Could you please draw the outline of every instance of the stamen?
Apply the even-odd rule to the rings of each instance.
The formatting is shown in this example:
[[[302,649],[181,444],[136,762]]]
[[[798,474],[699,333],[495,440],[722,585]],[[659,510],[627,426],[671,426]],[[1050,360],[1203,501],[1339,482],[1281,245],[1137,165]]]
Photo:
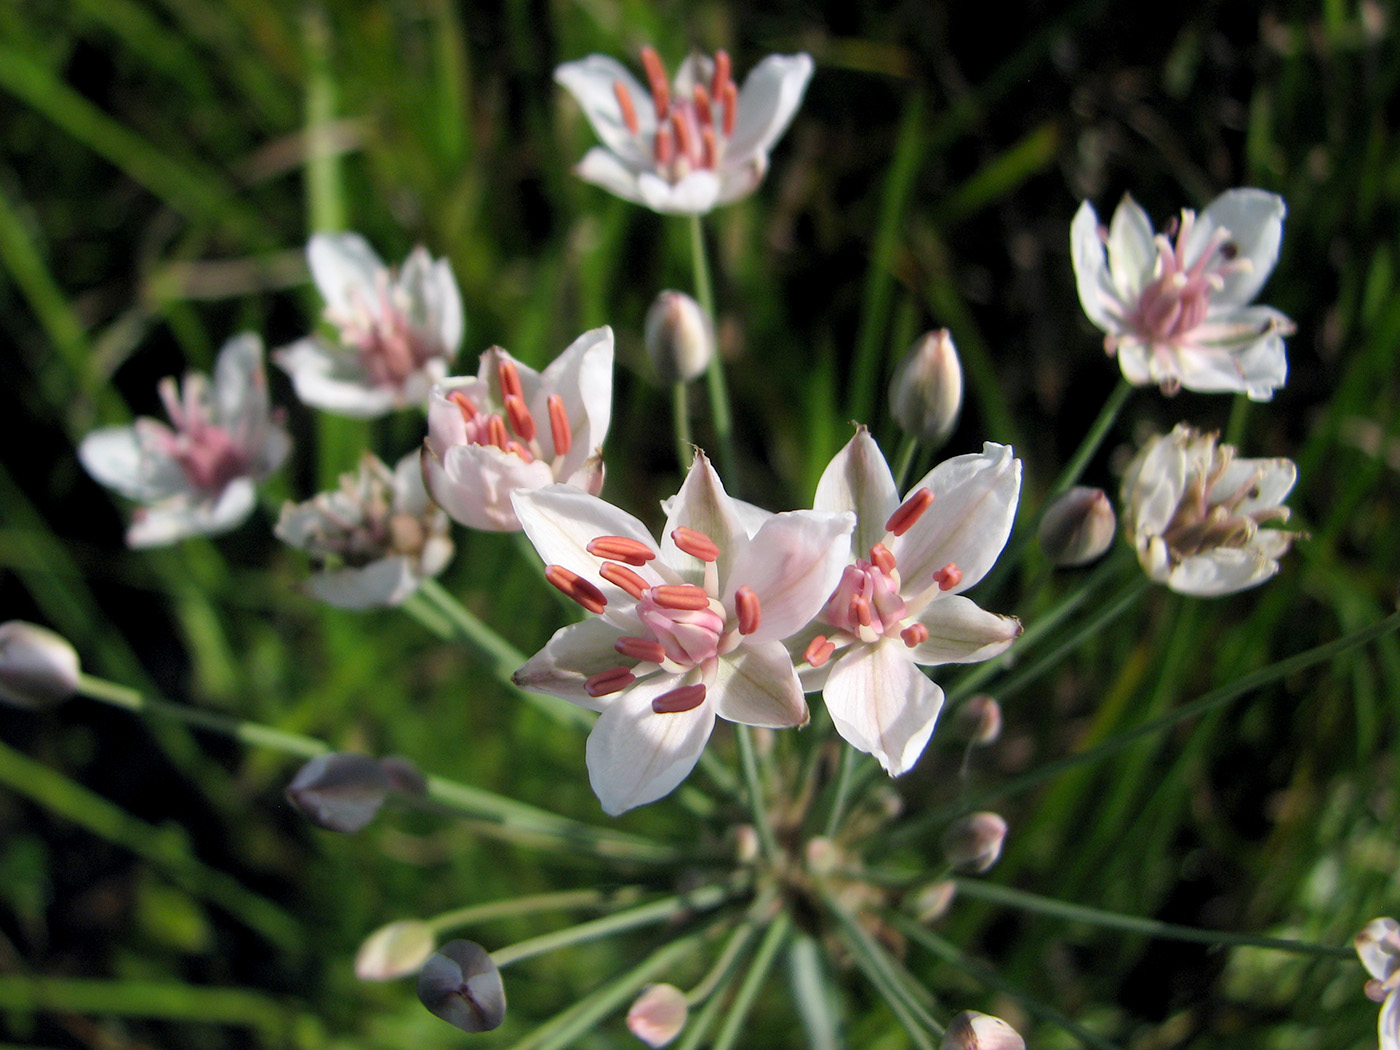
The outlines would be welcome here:
[[[915,648],[927,640],[929,636],[929,631],[923,623],[916,623],[900,632],[900,636],[908,648]]]
[[[545,579],[562,593],[575,601],[586,610],[595,614],[601,614],[606,607],[606,598],[596,586],[565,567],[558,565],[548,565],[545,571]]]
[[[759,597],[749,586],[743,585],[737,589],[734,597],[739,633],[746,636],[757,630],[761,622],[761,609]]]
[[[671,585],[662,585],[651,588],[651,597],[656,604],[664,608],[686,611],[699,611],[709,608],[710,597],[702,587],[689,584],[675,584]]]
[[[962,572],[953,562],[949,562],[945,567],[937,571],[933,575],[934,580],[942,591],[948,591],[958,586],[963,578]]]
[[[533,462],[535,458],[528,448],[519,442],[514,440],[509,440],[504,448],[506,452],[515,454],[527,463]]]
[[[509,438],[504,421],[500,415],[494,414],[488,419],[487,430],[487,443],[506,451]]]
[[[870,603],[867,599],[859,595],[855,595],[850,599],[849,608],[851,617],[863,627],[869,627],[874,623]]]
[[[613,84],[614,93],[617,101],[625,124],[630,132],[634,135],[639,134],[640,127],[634,104],[627,88],[621,80],[615,80]]]
[[[703,684],[695,684],[676,688],[653,699],[652,706],[653,712],[659,714],[688,712],[700,706],[704,701],[707,687]]]
[[[641,58],[650,86],[655,106],[657,121],[663,121],[668,117],[670,109],[670,88],[664,64],[655,50],[648,45],[641,50]]]
[[[510,394],[505,397],[504,402],[505,410],[511,428],[524,442],[530,442],[534,440],[537,431],[535,422],[523,398],[518,395]]]
[[[636,681],[636,677],[627,667],[619,666],[596,674],[588,678],[585,683],[585,688],[590,696],[596,698],[620,691]]]
[[[600,567],[599,575],[604,579],[630,594],[635,599],[640,600],[647,589],[647,584],[644,579],[629,568],[616,562],[607,561]]]
[[[869,559],[873,566],[879,569],[882,573],[889,575],[895,570],[897,563],[893,554],[880,542],[871,547],[869,554]]]
[[[713,119],[710,102],[710,97],[704,85],[697,83],[694,87],[693,92],[694,104],[698,123],[703,127],[713,124]]]
[[[711,563],[716,561],[720,553],[718,545],[705,533],[685,526],[678,526],[671,534],[672,540],[681,551],[694,557],[703,562]]]
[[[905,501],[890,517],[886,523],[886,530],[896,536],[902,536],[923,514],[934,501],[934,495],[928,487],[923,487],[908,497]]]
[[[713,126],[707,125],[701,128],[701,155],[700,166],[705,169],[714,169],[717,165],[717,144],[715,132]]]
[[[731,79],[726,83],[723,94],[723,132],[726,138],[732,137],[734,131],[737,111],[738,93],[735,85]]]
[[[674,156],[673,143],[671,129],[669,124],[661,124],[656,131],[654,139],[654,161],[658,167],[665,167],[670,164]]]
[[[547,399],[547,406],[552,440],[556,456],[565,457],[572,447],[571,427],[562,397],[557,394],[550,394]]]
[[[461,390],[454,390],[447,394],[447,399],[456,404],[464,420],[470,422],[478,413],[476,405]]]
[[[523,388],[521,384],[518,371],[514,363],[508,360],[502,360],[498,368],[498,376],[502,392],[503,398],[511,396],[523,397]]]
[[[665,660],[666,656],[665,650],[661,643],[653,639],[634,636],[622,636],[614,643],[614,647],[617,652],[625,657],[647,663],[660,664]]]
[[[656,557],[656,552],[643,542],[628,537],[618,536],[599,536],[586,545],[587,552],[597,557],[617,561],[636,566],[643,565]]]
[[[726,89],[730,86],[731,66],[730,55],[724,50],[718,50],[714,56],[714,72],[711,84],[711,97],[717,102],[723,102]]]
[[[819,667],[825,664],[835,650],[835,644],[822,635],[818,635],[809,644],[804,652],[804,660],[813,668]]]
[[[696,145],[689,124],[684,114],[678,110],[671,112],[671,125],[674,131],[677,150],[679,155],[693,161],[697,158]]]

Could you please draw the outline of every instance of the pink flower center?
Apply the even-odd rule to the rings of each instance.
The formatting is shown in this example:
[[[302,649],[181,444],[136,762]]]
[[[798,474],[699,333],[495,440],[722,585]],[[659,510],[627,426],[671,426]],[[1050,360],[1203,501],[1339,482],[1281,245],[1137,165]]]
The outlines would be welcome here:
[[[1189,340],[1192,332],[1206,320],[1212,293],[1222,289],[1225,276],[1249,269],[1249,259],[1241,258],[1228,230],[1217,227],[1194,264],[1186,266],[1185,248],[1195,223],[1195,214],[1187,209],[1183,215],[1173,244],[1169,233],[1156,235],[1158,277],[1144,289],[1134,310],[1126,320],[1149,343],[1178,346]]]
[[[410,319],[388,272],[378,274],[373,300],[357,292],[354,304],[347,314],[327,309],[326,317],[340,329],[342,341],[357,351],[360,365],[370,382],[377,386],[400,387],[409,376],[418,371],[431,359],[443,355],[443,350]]]
[[[494,406],[475,400],[462,390],[454,390],[446,395],[458,408],[463,418],[467,444],[493,445],[506,452],[517,455],[528,463],[542,457],[550,459],[539,439],[539,427],[526,402],[518,370],[513,362],[502,357],[498,365],[497,376],[501,393],[501,410],[495,411]],[[553,458],[562,459],[572,448],[572,432],[566,408],[560,394],[550,394],[546,400]]]
[[[695,84],[688,96],[673,92],[663,63],[654,49],[646,46],[641,53],[656,118],[656,127],[648,142],[642,131],[635,104],[625,84],[620,80],[614,82],[614,91],[624,123],[653,159],[656,172],[673,184],[695,171],[716,169],[722,161],[726,144],[733,134],[737,115],[738,93],[731,76],[730,58],[724,50],[716,52],[713,62],[714,72],[709,84]]]
[[[175,382],[171,379],[161,384],[160,394],[173,425],[173,432],[161,427],[157,436],[160,450],[178,463],[190,485],[203,494],[217,496],[232,480],[252,473],[252,455],[245,440],[209,420],[202,395],[203,383],[186,379],[182,398],[177,397]]]

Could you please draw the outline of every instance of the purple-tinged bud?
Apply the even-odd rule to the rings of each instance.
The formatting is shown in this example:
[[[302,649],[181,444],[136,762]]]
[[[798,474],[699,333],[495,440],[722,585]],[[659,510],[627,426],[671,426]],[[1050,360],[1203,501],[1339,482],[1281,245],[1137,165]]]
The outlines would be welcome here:
[[[953,868],[977,872],[983,872],[989,869],[999,858],[1008,828],[1005,820],[997,814],[989,812],[973,813],[953,823],[944,834],[942,844],[946,860]]]
[[[465,940],[453,940],[431,955],[420,971],[417,988],[420,1000],[430,1012],[467,1033],[491,1031],[503,1022],[506,1009],[505,993],[499,971],[486,950],[476,943]]]
[[[370,823],[386,799],[391,787],[390,778],[379,760],[364,754],[335,753],[317,756],[302,766],[286,790],[287,799],[315,825],[327,830],[350,833],[358,831]]]
[[[891,415],[902,430],[919,441],[937,446],[944,442],[956,425],[963,398],[963,376],[960,361],[949,333],[945,328],[925,334],[907,353],[894,374],[889,389]]]
[[[1116,528],[1116,518],[1109,498],[1102,489],[1076,485],[1047,507],[1039,526],[1038,538],[1043,551],[1052,564],[1061,567],[1075,567],[1088,564],[1103,555],[1112,542]]]
[[[647,351],[659,378],[667,384],[690,381],[706,371],[714,351],[715,338],[711,324],[700,306],[692,297],[680,292],[667,290],[660,293],[648,311],[645,323],[645,339]]]
[[[1025,1050],[1025,1040],[1008,1024],[999,1018],[973,1011],[966,1011],[953,1018],[945,1032],[940,1050]]]
[[[633,1035],[652,1048],[660,1048],[673,1041],[683,1028],[688,1016],[688,1005],[684,994],[674,986],[662,983],[648,986],[633,1004],[627,1015],[627,1024]]]
[[[53,705],[77,692],[81,674],[77,653],[68,641],[50,630],[25,621],[14,620],[0,624],[0,700],[19,707],[38,708]]]
[[[419,920],[403,920],[388,924],[375,931],[362,944],[356,956],[355,973],[359,979],[369,981],[386,981],[418,972],[434,950],[436,939],[431,926]]]
[[[956,884],[951,880],[940,880],[924,887],[917,892],[912,901],[912,909],[918,920],[923,923],[932,923],[939,919],[949,910],[956,895]]]
[[[1003,723],[1001,708],[998,702],[988,694],[979,694],[970,698],[957,708],[954,717],[954,726],[959,735],[967,739],[971,746],[980,747],[993,743],[999,738]]]
[[[427,795],[428,786],[426,777],[412,761],[402,756],[390,756],[380,760],[380,765],[386,775],[391,789],[400,793],[420,797]]]

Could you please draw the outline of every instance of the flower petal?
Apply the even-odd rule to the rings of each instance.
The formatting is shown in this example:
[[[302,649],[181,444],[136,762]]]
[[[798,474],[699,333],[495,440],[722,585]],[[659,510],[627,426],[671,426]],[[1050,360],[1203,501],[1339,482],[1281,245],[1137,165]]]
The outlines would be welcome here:
[[[425,484],[435,502],[460,524],[486,531],[516,531],[520,526],[510,500],[513,494],[551,484],[553,477],[548,464],[540,460],[528,462],[516,454],[506,452],[493,445],[456,445],[449,447],[442,459],[436,455],[429,444],[425,443],[421,460]]]
[[[307,255],[313,278],[329,310],[334,313],[349,313],[378,295],[376,283],[380,275],[386,272],[383,262],[363,237],[354,233],[327,234],[319,233],[312,236],[308,244]]]
[[[308,590],[318,599],[339,608],[360,609],[398,605],[417,589],[421,579],[413,569],[412,560],[402,555],[375,561],[365,566],[315,574],[307,581]]]
[[[1207,553],[1185,558],[1171,570],[1165,582],[1173,590],[1179,593],[1202,597],[1220,596],[1251,588],[1265,581],[1278,572],[1281,564],[1257,545],[1244,548],[1217,548]],[[1274,534],[1278,530],[1266,530]]]
[[[661,555],[687,582],[703,584],[705,564],[680,550],[672,538],[675,528],[685,527],[702,532],[720,548],[716,566],[721,584],[729,579],[733,565],[750,543],[744,522],[724,488],[719,476],[704,453],[698,450],[680,490],[670,502],[660,548]]]
[[[1071,240],[1072,260],[1081,304],[1090,321],[1103,331],[1113,333],[1120,329],[1119,319],[1121,309],[1108,266],[1103,242],[1100,238],[1098,217],[1092,206],[1086,201],[1081,204],[1071,224]]]
[[[610,56],[596,54],[558,66],[553,79],[577,100],[586,118],[605,147],[634,170],[649,168],[653,160],[642,144],[649,141],[655,129],[655,109],[650,103],[651,91],[640,84],[628,69]],[[627,128],[614,86],[620,82],[632,98],[640,133],[635,135]]]
[[[252,481],[246,477],[234,479],[226,486],[217,500],[199,500],[182,495],[137,509],[126,536],[128,545],[138,549],[167,545],[195,535],[215,535],[231,530],[240,524],[251,514],[256,502],[255,490]]]
[[[354,353],[332,347],[313,337],[309,337],[274,352],[273,361],[291,377],[297,396],[306,405],[329,412],[354,418],[374,418],[392,411],[396,406],[398,390],[388,386],[369,386],[364,372],[359,366]]]
[[[1158,536],[1166,530],[1184,495],[1187,475],[1186,434],[1179,426],[1169,435],[1158,437],[1144,447],[1130,464],[1123,478],[1121,494],[1124,522],[1137,546],[1145,536]]]
[[[865,427],[859,426],[855,435],[830,462],[818,482],[813,507],[822,511],[853,511],[858,519],[852,538],[852,548],[861,558],[885,536],[885,523],[900,503],[895,480],[882,452]]]
[[[718,201],[721,185],[719,176],[709,170],[696,170],[675,183],[671,183],[651,172],[641,172],[637,178],[637,191],[640,195],[642,203],[660,213],[694,215],[707,213]]]
[[[710,736],[715,718],[714,706],[708,699],[690,711],[658,714],[651,709],[652,700],[681,684],[680,676],[660,674],[636,684],[619,694],[600,716],[587,740],[586,755],[591,784],[605,811],[612,816],[660,798],[675,788],[691,772]]]
[[[96,481],[128,498],[144,502],[152,502],[186,491],[189,485],[178,465],[171,457],[154,453],[151,449],[149,440],[143,440],[142,429],[156,428],[168,434],[168,429],[152,420],[145,420],[147,428],[132,425],[101,428],[84,437],[78,448],[78,456],[85,469]]]
[[[1224,276],[1224,286],[1212,296],[1212,301],[1244,305],[1253,299],[1270,275],[1278,257],[1286,208],[1284,201],[1278,195],[1254,188],[1228,190],[1213,201],[1198,218],[1185,247],[1186,265],[1194,264],[1208,243],[1212,233],[1220,227],[1228,230],[1239,259],[1247,259],[1251,265]]]
[[[856,644],[841,656],[828,679],[822,695],[839,734],[858,750],[873,754],[892,777],[902,774],[914,765],[930,737],[943,703],[943,691],[916,668],[905,645],[898,639],[884,639],[872,645]]]
[[[624,199],[646,206],[651,206],[639,187],[639,174],[610,151],[602,147],[592,147],[574,169],[574,173],[584,180],[600,187]]]
[[[760,600],[761,620],[758,629],[747,637],[751,643],[780,640],[802,629],[815,617],[836,587],[849,560],[849,537],[856,518],[849,512],[794,511],[774,515],[764,522],[729,570],[721,600],[726,609],[733,610],[735,593],[741,585],[751,588]]]
[[[801,686],[789,654],[781,642],[746,643],[732,654],[719,660],[715,678],[709,689],[718,715],[731,722],[769,728],[787,728],[804,725],[809,721],[809,714]]]
[[[770,55],[749,72],[739,93],[734,134],[729,138],[723,163],[739,165],[758,155],[766,154],[786,129],[800,104],[813,72],[813,62],[809,55],[801,53],[794,55]]]
[[[929,638],[912,650],[915,663],[926,666],[947,663],[969,663],[987,660],[1005,651],[1022,632],[1021,624],[1014,618],[986,612],[965,596],[944,596],[930,603],[918,619],[929,631]]]
[[[1297,468],[1294,462],[1285,458],[1234,458],[1206,495],[1210,502],[1219,502],[1238,494],[1247,485],[1249,490],[1236,507],[1235,513],[1242,516],[1251,514],[1257,510],[1278,507],[1292,490],[1297,478]]]
[[[515,684],[525,690],[556,696],[593,711],[602,711],[613,701],[614,695],[594,697],[587,692],[586,683],[591,676],[624,664],[613,645],[623,634],[636,633],[600,617],[591,617],[586,620],[560,628],[539,652],[530,658],[512,677]]]
[[[1157,255],[1152,224],[1146,212],[1126,193],[1115,211],[1111,221],[1106,245],[1113,286],[1122,302],[1136,301],[1145,286],[1150,282]]]
[[[547,397],[558,393],[563,400],[572,433],[572,446],[558,471],[559,476],[566,477],[582,467],[584,463],[604,442],[610,425],[612,398],[614,355],[614,337],[611,327],[605,326],[586,332],[573,341],[541,374],[538,394],[529,399],[531,410],[541,422],[548,419]],[[547,434],[540,437],[541,444],[548,449],[550,439]]]
[[[1363,965],[1375,980],[1385,982],[1400,966],[1400,923],[1392,918],[1378,918],[1368,923],[1354,939],[1354,946]]]
[[[215,419],[219,424],[233,429],[242,425],[250,436],[262,433],[268,424],[269,412],[269,396],[263,360],[264,352],[261,338],[253,333],[243,333],[227,340],[217,356],[213,377],[213,392]]]

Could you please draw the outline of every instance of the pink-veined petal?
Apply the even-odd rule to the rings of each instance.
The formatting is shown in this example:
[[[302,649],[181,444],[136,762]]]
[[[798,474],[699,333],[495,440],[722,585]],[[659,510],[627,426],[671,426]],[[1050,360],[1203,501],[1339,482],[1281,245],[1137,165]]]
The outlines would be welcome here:
[[[961,596],[946,596],[931,602],[918,619],[929,631],[929,638],[912,650],[914,662],[926,666],[947,663],[968,663],[986,660],[1003,653],[1023,630],[1017,619],[985,611],[969,599]]]
[[[521,527],[511,503],[512,494],[552,484],[553,476],[548,464],[540,460],[528,462],[516,454],[506,452],[492,445],[453,445],[440,458],[427,443],[421,456],[424,482],[433,500],[460,524],[486,531],[515,531]]]
[[[515,684],[524,690],[556,696],[593,711],[601,711],[612,702],[616,693],[594,698],[586,689],[587,680],[594,675],[628,663],[614,650],[614,643],[625,634],[638,634],[640,623],[628,629],[600,617],[590,617],[586,620],[560,628],[539,652],[530,658],[512,677]]]
[[[885,523],[900,503],[895,480],[883,454],[865,426],[859,426],[855,435],[829,463],[818,482],[813,507],[822,511],[850,511],[856,514],[857,522],[852,538],[852,547],[858,557],[865,557],[872,546],[885,536]]]
[[[727,581],[734,563],[747,547],[750,541],[742,518],[706,455],[698,450],[681,488],[669,502],[666,523],[660,545],[661,556],[689,583],[703,584],[705,564],[678,549],[672,537],[675,528],[686,527],[701,532],[715,542],[720,550],[716,565],[720,582]]]
[[[858,750],[873,754],[892,777],[902,774],[913,766],[930,738],[943,703],[943,691],[918,670],[901,640],[886,638],[876,643],[854,645],[841,655],[823,690],[824,701],[840,735]]]
[[[849,512],[794,511],[775,515],[764,522],[740,556],[735,559],[724,582],[722,601],[726,609],[734,609],[734,594],[741,585],[751,588],[760,600],[761,620],[758,629],[748,636],[753,643],[780,640],[802,629],[819,612],[836,587],[849,560],[849,537],[856,518]]]
[[[707,699],[691,711],[657,714],[652,709],[652,700],[681,684],[681,676],[660,674],[627,688],[604,709],[587,740],[586,755],[591,784],[605,811],[612,816],[663,797],[676,787],[692,770],[711,734],[715,717],[714,705]]]
[[[708,689],[717,714],[728,721],[759,727],[784,728],[805,725],[809,719],[809,713],[791,657],[780,642],[755,643],[747,642],[732,654],[719,659],[715,679]]]

